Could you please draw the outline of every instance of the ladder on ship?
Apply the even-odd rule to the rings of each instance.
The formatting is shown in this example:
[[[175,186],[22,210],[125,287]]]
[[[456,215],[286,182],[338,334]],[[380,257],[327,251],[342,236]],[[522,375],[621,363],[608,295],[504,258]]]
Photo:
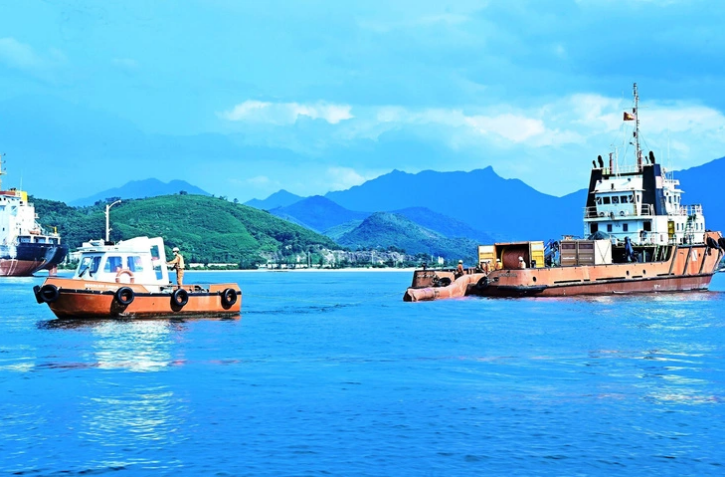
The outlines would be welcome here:
[[[686,220],[683,241],[685,243],[693,243],[694,239],[694,225],[696,218],[696,214],[693,213],[688,215]]]

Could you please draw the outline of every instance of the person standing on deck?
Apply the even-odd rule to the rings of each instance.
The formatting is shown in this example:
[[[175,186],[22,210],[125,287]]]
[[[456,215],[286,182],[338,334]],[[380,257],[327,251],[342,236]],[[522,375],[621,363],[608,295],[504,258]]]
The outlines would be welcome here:
[[[167,262],[167,266],[172,266],[172,268],[176,270],[177,283],[179,288],[183,285],[184,267],[185,269],[184,259],[180,252],[178,246],[173,248],[174,259],[169,262]]]
[[[458,277],[463,276],[465,272],[464,273],[463,261],[459,259],[458,264],[456,271],[456,276]]]

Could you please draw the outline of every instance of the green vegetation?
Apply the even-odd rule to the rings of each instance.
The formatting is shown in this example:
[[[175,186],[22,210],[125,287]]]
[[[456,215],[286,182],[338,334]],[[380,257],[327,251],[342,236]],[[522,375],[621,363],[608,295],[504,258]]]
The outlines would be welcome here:
[[[437,232],[424,228],[400,214],[378,212],[365,219],[362,223],[350,231],[341,235],[337,240],[340,244],[353,249],[380,249],[392,251],[404,251],[409,255],[422,254],[429,254],[443,257],[447,259],[461,259],[476,262],[477,243],[471,239],[459,238],[447,238]]]
[[[329,238],[276,217],[265,211],[211,197],[185,194],[164,196],[124,201],[111,209],[111,239],[117,241],[140,236],[163,237],[168,248],[178,246],[188,262],[211,263],[238,263],[245,268],[250,268],[267,261],[264,256],[286,257],[300,252],[315,251],[321,248],[339,248],[336,244]],[[78,247],[86,240],[105,238],[105,203],[97,203],[90,207],[72,208],[61,202],[32,198],[42,226],[50,230],[55,227],[71,250]]]

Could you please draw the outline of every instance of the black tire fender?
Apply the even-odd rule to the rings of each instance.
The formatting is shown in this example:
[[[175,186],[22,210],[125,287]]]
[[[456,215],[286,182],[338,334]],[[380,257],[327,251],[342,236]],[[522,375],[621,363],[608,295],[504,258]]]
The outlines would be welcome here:
[[[228,308],[232,306],[236,303],[238,298],[237,293],[234,289],[226,288],[221,294],[221,300],[223,307]]]
[[[172,305],[182,308],[187,304],[189,299],[189,295],[187,291],[183,288],[179,288],[173,292],[171,297]]]
[[[487,276],[483,276],[485,277],[480,278],[477,283],[476,286],[480,289],[486,288],[488,285],[489,280]]]
[[[124,306],[128,306],[133,302],[135,298],[135,294],[133,290],[129,287],[120,287],[115,293],[115,298],[118,303]]]
[[[43,302],[50,304],[56,301],[59,297],[60,293],[58,288],[54,285],[50,284],[46,284],[41,287],[38,292],[39,299]]]

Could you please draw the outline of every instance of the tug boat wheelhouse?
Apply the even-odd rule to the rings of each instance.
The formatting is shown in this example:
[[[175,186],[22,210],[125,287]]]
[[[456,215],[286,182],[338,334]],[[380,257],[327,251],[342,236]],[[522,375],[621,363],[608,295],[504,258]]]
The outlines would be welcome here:
[[[473,295],[506,297],[591,295],[675,291],[706,290],[725,252],[725,240],[721,233],[707,230],[701,205],[683,206],[678,181],[657,162],[653,153],[643,156],[639,141],[638,93],[634,84],[634,110],[624,113],[624,121],[635,120],[634,137],[636,164],[629,167],[618,167],[611,153],[607,165],[600,155],[592,168],[587,201],[584,210],[584,239],[565,237],[560,241],[500,243],[479,246],[479,267],[459,276],[449,271],[418,270],[414,272],[413,284],[404,295],[404,301],[417,301]]]
[[[6,191],[2,189],[0,181],[0,276],[29,276],[39,270],[46,269],[50,271],[51,275],[55,274],[57,265],[63,261],[68,251],[67,247],[61,244],[61,237],[56,233],[50,233],[46,231],[38,224],[34,206],[28,202],[28,193],[12,188]],[[0,154],[0,179],[6,174],[2,169],[2,157]]]
[[[42,286],[33,287],[38,303],[46,303],[58,318],[117,318],[195,316],[226,316],[239,315],[241,308],[241,290],[237,284],[217,284],[204,288],[198,285],[185,285],[179,287],[170,283],[166,262],[163,238],[139,237],[116,243],[99,240],[86,243],[79,249],[80,257],[79,264],[72,278],[53,277],[46,279]]]

